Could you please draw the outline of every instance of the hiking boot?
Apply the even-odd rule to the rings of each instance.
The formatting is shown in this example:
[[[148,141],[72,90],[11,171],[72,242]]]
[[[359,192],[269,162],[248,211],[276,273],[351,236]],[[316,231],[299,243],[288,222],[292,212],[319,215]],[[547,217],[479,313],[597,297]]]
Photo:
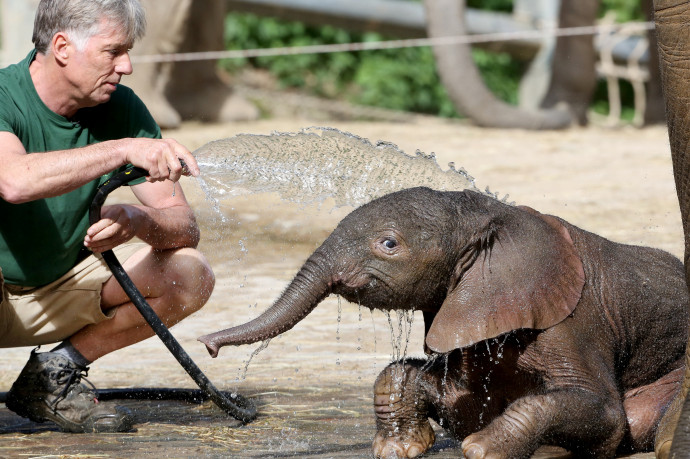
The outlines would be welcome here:
[[[99,402],[94,392],[95,388],[85,378],[89,368],[80,366],[63,355],[52,352],[36,353],[34,349],[28,362],[7,394],[6,407],[12,411],[35,422],[42,422],[49,420],[59,425],[63,431],[76,433],[89,432],[124,432],[132,429],[132,418],[119,407],[114,408]],[[81,383],[82,379],[92,387],[90,389]]]

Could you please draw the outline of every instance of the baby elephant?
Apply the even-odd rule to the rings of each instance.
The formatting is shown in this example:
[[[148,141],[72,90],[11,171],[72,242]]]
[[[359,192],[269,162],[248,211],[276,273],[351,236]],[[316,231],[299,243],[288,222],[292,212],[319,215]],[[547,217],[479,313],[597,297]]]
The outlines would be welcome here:
[[[373,446],[376,457],[414,457],[432,447],[435,437],[428,418],[433,418],[460,439],[467,458],[528,458],[540,445],[559,445],[581,456],[612,457],[617,453],[650,450],[668,405],[679,389],[684,370],[683,360],[688,324],[688,295],[681,261],[660,250],[615,243],[576,227],[556,217],[541,214],[529,208],[512,206],[473,191],[439,192],[426,188],[415,188],[387,195],[351,212],[311,256],[273,306],[249,323],[199,338],[214,357],[221,346],[259,342],[289,330],[331,292],[368,307],[386,310],[414,309],[424,312],[426,360],[395,362],[383,371],[375,383],[374,403],[378,430]]]

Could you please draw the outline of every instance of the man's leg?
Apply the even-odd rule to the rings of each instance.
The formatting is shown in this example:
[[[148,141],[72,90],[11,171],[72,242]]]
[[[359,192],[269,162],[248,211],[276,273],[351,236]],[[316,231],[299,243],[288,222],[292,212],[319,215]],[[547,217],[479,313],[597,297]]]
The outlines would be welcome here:
[[[155,251],[149,248],[145,248],[131,256],[122,266],[166,326],[170,327],[201,308],[211,295],[215,281],[213,273],[208,263],[200,252],[189,248],[172,251]],[[86,326],[68,339],[73,346],[87,359],[91,362],[104,355],[151,337],[154,333],[120,286],[115,278],[111,277],[103,286],[101,294],[102,309],[107,313],[114,312],[114,316],[109,320]]]
[[[81,383],[81,378],[87,374],[89,363],[108,353],[135,343],[153,335],[152,329],[146,323],[112,275],[103,285],[101,292],[101,307],[112,318],[83,327],[51,352],[34,353],[7,395],[7,407],[19,414],[38,422],[50,420],[58,424],[63,430],[71,432],[112,432],[131,430],[133,421],[126,412],[99,402],[91,389]],[[182,249],[171,251],[154,251],[147,247],[136,252],[124,262],[123,266],[139,289],[166,325],[171,326],[202,307],[210,297],[215,281],[210,267],[201,253],[193,249]]]

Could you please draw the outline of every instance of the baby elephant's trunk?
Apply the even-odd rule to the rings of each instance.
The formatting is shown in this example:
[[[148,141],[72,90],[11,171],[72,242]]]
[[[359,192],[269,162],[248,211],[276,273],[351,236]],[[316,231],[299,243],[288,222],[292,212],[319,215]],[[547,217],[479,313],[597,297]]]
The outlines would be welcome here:
[[[287,288],[274,304],[258,317],[244,324],[206,335],[197,339],[205,344],[210,355],[215,358],[218,354],[220,348],[227,345],[238,345],[254,343],[272,338],[290,329],[311,312],[331,291],[331,285],[327,277],[314,274],[321,271],[313,261],[313,255],[300,270]]]

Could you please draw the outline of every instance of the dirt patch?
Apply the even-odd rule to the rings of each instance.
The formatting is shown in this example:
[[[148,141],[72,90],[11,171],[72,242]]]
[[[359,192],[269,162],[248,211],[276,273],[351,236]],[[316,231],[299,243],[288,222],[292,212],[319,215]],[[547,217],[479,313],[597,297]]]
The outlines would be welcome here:
[[[390,325],[387,317],[331,297],[291,331],[273,340],[268,348],[254,357],[243,378],[246,363],[256,346],[222,349],[219,358],[212,360],[195,337],[253,318],[276,298],[306,258],[349,209],[312,208],[286,203],[274,195],[243,196],[226,203],[234,223],[221,226],[195,180],[185,179],[183,188],[197,209],[204,236],[202,248],[212,262],[217,276],[217,287],[207,307],[173,329],[173,334],[216,386],[255,397],[262,413],[257,421],[242,427],[211,404],[191,405],[178,402],[126,401],[138,421],[136,433],[105,435],[65,435],[51,427],[24,421],[0,405],[0,456],[207,457],[367,457],[374,432],[371,388],[376,375],[389,363],[392,353]],[[682,256],[682,231],[673,182],[666,127],[608,129],[600,127],[578,128],[560,132],[535,132],[480,129],[458,122],[425,118],[408,123],[352,122],[316,122],[305,119],[278,119],[226,125],[185,125],[181,129],[164,133],[195,149],[207,142],[241,133],[268,134],[273,131],[292,132],[314,125],[328,125],[369,139],[393,142],[406,152],[434,152],[442,166],[452,161],[475,177],[478,185],[544,212],[558,215],[576,225],[622,243],[651,245]],[[93,363],[89,378],[99,387],[195,387],[158,339],[150,339]],[[7,391],[29,356],[29,347],[1,351],[0,391]],[[429,457],[458,457],[457,443],[440,432],[439,440]],[[408,347],[410,355],[422,355],[422,319],[417,316]],[[127,194],[118,192],[112,199],[128,199]]]

